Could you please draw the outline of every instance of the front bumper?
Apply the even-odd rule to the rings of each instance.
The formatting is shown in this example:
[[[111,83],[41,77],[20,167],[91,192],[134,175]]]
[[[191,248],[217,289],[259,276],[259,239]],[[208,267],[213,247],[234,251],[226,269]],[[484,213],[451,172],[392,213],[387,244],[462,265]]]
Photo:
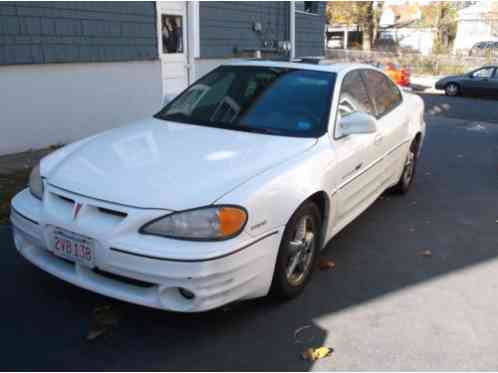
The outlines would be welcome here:
[[[136,228],[155,215],[164,215],[164,210],[153,211],[121,206],[114,206],[106,202],[91,199],[49,186],[43,203],[32,196],[28,190],[21,191],[12,201],[11,219],[16,249],[28,260],[43,270],[65,281],[97,293],[125,301],[155,308],[183,312],[199,312],[215,308],[234,301],[264,296],[269,292],[281,235],[281,229],[268,232],[256,238],[243,234],[233,239],[221,242],[188,242],[141,235]],[[58,227],[93,238],[96,242],[95,267],[90,268],[61,259],[52,253],[50,245],[53,227]],[[80,202],[83,206],[77,220],[73,220],[62,202],[54,199],[52,192],[68,200]],[[99,216],[100,212],[116,209],[126,213],[126,217]],[[194,293],[194,298],[188,299],[179,292],[180,287]]]

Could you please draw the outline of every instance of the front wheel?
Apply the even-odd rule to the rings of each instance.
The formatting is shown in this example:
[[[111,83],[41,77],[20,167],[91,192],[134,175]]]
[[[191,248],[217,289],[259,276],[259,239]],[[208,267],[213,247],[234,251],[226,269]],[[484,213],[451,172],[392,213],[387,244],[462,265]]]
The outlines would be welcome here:
[[[460,89],[458,85],[454,83],[450,83],[445,86],[445,94],[448,96],[457,96],[459,93]]]
[[[310,278],[316,263],[318,247],[320,241],[321,221],[319,210],[314,202],[304,202],[293,215],[286,226],[281,242],[277,259],[271,287],[271,294],[284,299],[289,299],[295,297],[303,290]]]

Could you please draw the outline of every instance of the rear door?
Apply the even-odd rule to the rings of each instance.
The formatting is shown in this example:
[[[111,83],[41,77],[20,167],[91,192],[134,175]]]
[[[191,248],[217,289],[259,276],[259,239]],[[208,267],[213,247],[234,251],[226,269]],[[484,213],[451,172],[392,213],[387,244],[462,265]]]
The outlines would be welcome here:
[[[378,132],[375,145],[379,150],[384,158],[382,165],[383,169],[381,176],[381,186],[384,190],[398,177],[405,160],[409,134],[409,119],[406,111],[403,107],[403,98],[400,90],[394,82],[381,72],[374,70],[365,70],[363,73],[365,77],[367,88],[374,104],[377,121]]]

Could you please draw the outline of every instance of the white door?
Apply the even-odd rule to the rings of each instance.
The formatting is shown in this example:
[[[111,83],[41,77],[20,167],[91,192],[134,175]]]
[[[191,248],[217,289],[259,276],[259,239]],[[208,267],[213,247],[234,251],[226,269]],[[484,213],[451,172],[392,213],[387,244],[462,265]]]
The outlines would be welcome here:
[[[159,54],[161,61],[162,78],[163,88],[163,95],[172,98],[182,91],[189,85],[188,56],[187,17],[187,2],[179,1],[163,1],[157,2],[158,26],[158,34]]]
[[[378,140],[380,132],[367,134],[354,134],[344,137],[334,139],[337,161],[338,178],[337,183],[337,206],[335,220],[335,231],[340,230],[369,206],[382,192],[381,185],[383,162],[383,152]],[[344,78],[341,87],[338,110],[338,120],[343,116],[356,112],[364,112],[375,116],[373,105],[368,94],[364,80],[359,71],[355,70],[347,74]]]

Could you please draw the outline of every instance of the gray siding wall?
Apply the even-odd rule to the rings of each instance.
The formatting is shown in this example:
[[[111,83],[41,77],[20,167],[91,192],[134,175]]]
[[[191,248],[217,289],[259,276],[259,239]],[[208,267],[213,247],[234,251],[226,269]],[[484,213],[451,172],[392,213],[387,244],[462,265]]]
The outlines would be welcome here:
[[[265,48],[264,41],[280,41],[289,40],[289,7],[288,2],[241,2],[200,2],[199,6],[200,32],[200,58],[224,58],[234,56],[234,52],[246,49],[256,49]],[[256,21],[262,24],[262,33],[253,32],[253,25]]]
[[[326,2],[318,2],[318,15],[312,14],[306,14],[299,12],[304,10],[304,2],[296,2],[296,57],[303,56],[320,56],[324,55],[324,33],[326,21]]]
[[[13,64],[38,64],[64,62],[98,62],[148,60],[158,59],[155,2],[0,2],[0,65]]]

